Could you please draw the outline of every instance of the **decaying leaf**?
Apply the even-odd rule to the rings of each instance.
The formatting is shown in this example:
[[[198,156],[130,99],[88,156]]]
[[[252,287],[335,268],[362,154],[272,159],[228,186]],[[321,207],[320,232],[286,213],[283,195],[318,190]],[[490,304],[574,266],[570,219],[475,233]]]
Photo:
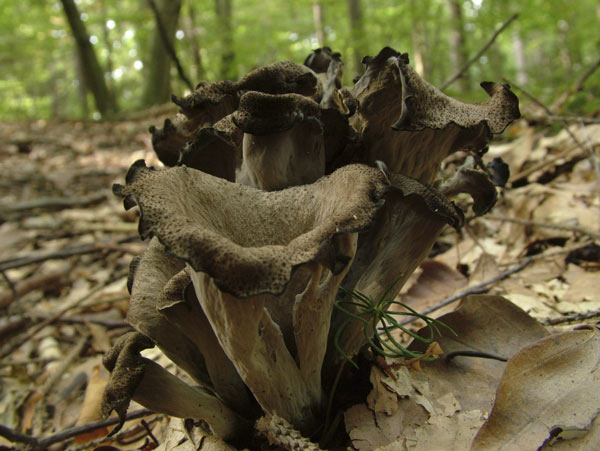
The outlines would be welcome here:
[[[399,449],[435,449],[445,440],[452,444],[451,449],[468,449],[471,441],[493,406],[496,389],[504,371],[506,363],[488,359],[458,356],[446,361],[445,356],[456,351],[478,351],[499,356],[510,357],[529,344],[547,336],[545,328],[507,300],[498,296],[483,295],[468,297],[457,311],[444,315],[438,319],[455,330],[456,335],[442,329],[442,336],[436,339],[445,353],[437,360],[422,364],[422,372],[411,371],[404,367],[394,371],[395,379],[385,376],[377,367],[372,368],[371,382],[375,385],[368,399],[370,404],[355,406],[346,413],[346,427],[353,441],[353,445],[359,449],[373,449],[384,446],[386,450]],[[425,345],[415,340],[409,349],[425,351]],[[363,442],[373,444],[373,448],[361,447]]]
[[[475,438],[472,450],[501,449],[537,449],[561,433],[568,437],[567,431],[588,431],[600,411],[600,334],[597,329],[585,329],[567,332],[547,337],[527,347],[510,359],[499,386],[494,407],[488,419]],[[590,449],[598,449],[600,441],[595,441]]]

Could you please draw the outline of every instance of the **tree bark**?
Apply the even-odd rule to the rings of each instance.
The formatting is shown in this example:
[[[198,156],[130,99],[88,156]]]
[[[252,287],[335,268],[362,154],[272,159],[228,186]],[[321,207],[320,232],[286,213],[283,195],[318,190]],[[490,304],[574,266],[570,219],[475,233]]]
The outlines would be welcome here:
[[[365,41],[365,33],[362,6],[360,0],[348,0],[348,7],[350,20],[352,44],[352,53],[353,69],[356,74],[360,74],[363,72],[362,63],[362,59],[367,53]]]
[[[323,11],[323,7],[319,0],[315,0],[313,4],[313,17],[315,28],[317,40],[319,47],[324,47],[325,45]]]
[[[151,39],[149,55],[144,66],[146,69],[146,82],[142,98],[142,107],[148,107],[154,105],[166,103],[170,100],[171,88],[171,76],[170,71],[172,60],[159,29],[158,19]],[[156,5],[160,14],[160,18],[165,34],[172,44],[173,43],[181,5],[181,0],[159,0]]]
[[[188,35],[192,50],[192,56],[194,63],[194,67],[193,76],[196,84],[197,83],[206,78],[201,55],[201,47],[198,41],[198,33],[196,23],[196,11],[193,2],[188,2],[187,6],[188,8],[188,15],[187,20],[183,21],[186,28],[186,34]]]
[[[81,63],[82,74],[87,87],[92,93],[95,101],[96,107],[102,116],[109,116],[113,114],[117,111],[116,105],[110,93],[105,80],[103,71],[99,63],[94,50],[90,42],[88,34],[84,24],[80,18],[80,14],[73,0],[61,0],[62,5],[73,36],[75,40],[79,58]]]
[[[216,12],[220,30],[221,30],[221,55],[220,78],[224,80],[232,80],[237,78],[237,76],[234,64],[235,54],[233,38],[232,15],[232,0],[215,0]]]
[[[514,60],[516,68],[517,74],[516,72],[517,83],[521,86],[526,86],[528,83],[528,77],[526,69],[526,63],[524,51],[524,44],[519,31],[517,29],[513,34],[513,44]]]
[[[467,51],[465,43],[464,20],[463,21],[462,9],[460,0],[448,0],[449,4],[452,23],[451,37],[450,41],[451,47],[451,58],[455,71],[462,67],[467,63],[468,59]],[[468,70],[460,77],[459,84],[460,91],[464,92],[468,91],[470,84]]]

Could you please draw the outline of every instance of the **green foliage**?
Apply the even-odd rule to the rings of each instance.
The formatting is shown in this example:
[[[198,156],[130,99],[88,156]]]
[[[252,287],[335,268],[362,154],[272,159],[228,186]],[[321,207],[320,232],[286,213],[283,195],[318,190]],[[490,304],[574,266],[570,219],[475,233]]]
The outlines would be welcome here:
[[[500,25],[514,12],[520,16],[469,70],[473,92],[459,94],[464,100],[478,100],[486,97],[477,84],[482,80],[526,80],[523,87],[544,102],[550,103],[573,84],[598,58],[600,7],[596,0],[525,0],[518,2],[503,0],[462,0],[467,55],[473,55]],[[0,62],[4,71],[0,81],[0,119],[95,117],[91,98],[81,89],[75,46],[59,1],[0,0]],[[386,45],[408,52],[415,67],[421,55],[424,77],[438,86],[456,72],[449,57],[451,25],[447,0],[361,0],[364,28],[367,34],[360,43],[353,42],[347,0],[320,0],[324,14],[324,32],[326,44],[341,52],[346,62],[344,83],[349,84],[358,71],[353,62],[354,49],[359,46],[372,56]],[[150,36],[155,32],[153,15],[144,0],[78,0],[78,5],[109,86],[122,109],[135,109],[139,105],[145,79],[144,67],[153,63],[148,60]],[[308,53],[318,46],[313,18],[313,0],[282,2],[278,0],[233,0],[232,18],[234,55],[232,73],[243,75],[256,66],[284,59],[302,62]],[[183,0],[175,46],[182,64],[194,82],[217,79],[220,73],[222,38],[215,10],[215,0]],[[599,103],[600,78],[597,74],[586,81],[586,90],[566,106],[583,113]],[[523,45],[526,66],[520,69],[515,59],[515,46],[519,38]],[[181,95],[186,89],[172,66],[172,91]],[[448,89],[449,94],[456,94],[457,84]]]
[[[455,335],[453,330],[443,323],[430,317],[420,314],[405,304],[388,298],[389,294],[397,282],[396,281],[378,301],[356,290],[351,291],[341,287],[340,291],[350,299],[336,300],[335,307],[349,317],[337,330],[334,337],[334,344],[339,353],[352,365],[357,366],[345,352],[339,344],[339,340],[344,330],[352,320],[362,322],[364,336],[373,351],[385,357],[398,358],[421,358],[423,353],[410,351],[399,343],[393,334],[394,330],[399,329],[413,338],[427,344],[432,343],[436,334],[441,336],[440,327],[445,328]],[[428,328],[430,336],[424,337],[419,335],[402,326],[397,320],[396,316],[412,316],[423,320]],[[398,306],[406,310],[402,311],[396,310],[393,306]],[[435,358],[425,356],[424,361],[429,361]],[[380,335],[383,339],[379,339]]]

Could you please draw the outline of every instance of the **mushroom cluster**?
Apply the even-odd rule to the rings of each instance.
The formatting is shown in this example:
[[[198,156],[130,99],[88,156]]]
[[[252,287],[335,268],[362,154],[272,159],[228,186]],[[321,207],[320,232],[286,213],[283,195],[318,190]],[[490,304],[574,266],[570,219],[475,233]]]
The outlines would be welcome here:
[[[326,48],[314,50],[303,65],[285,61],[255,69],[238,81],[203,82],[185,98],[172,97],[181,112],[151,131],[156,154],[168,168],[155,169],[138,160],[128,171],[125,185],[113,186],[127,208],[140,208],[139,234],[150,243],[142,256],[132,261],[128,286],[131,296],[127,319],[137,331],[123,336],[103,360],[112,376],[104,394],[104,414],[116,411],[123,420],[131,398],[152,410],[179,417],[204,420],[218,437],[234,442],[250,435],[256,420],[263,416],[281,418],[308,435],[322,420],[324,400],[341,355],[332,346],[333,332],[343,319],[333,307],[341,287],[373,297],[396,296],[405,280],[417,268],[446,224],[460,228],[464,213],[447,197],[463,191],[472,194],[474,214],[485,214],[496,201],[496,190],[480,158],[493,134],[502,132],[519,114],[518,101],[507,85],[489,82],[480,84],[490,97],[488,103],[466,104],[449,97],[422,79],[409,64],[408,56],[389,48],[364,59],[365,71],[352,88],[341,87],[341,56]],[[345,327],[338,341],[347,356],[354,356],[366,342],[362,323],[356,320]],[[143,349],[156,346],[190,377],[186,382],[140,354]],[[458,150],[474,153],[449,180],[436,180],[442,160]]]

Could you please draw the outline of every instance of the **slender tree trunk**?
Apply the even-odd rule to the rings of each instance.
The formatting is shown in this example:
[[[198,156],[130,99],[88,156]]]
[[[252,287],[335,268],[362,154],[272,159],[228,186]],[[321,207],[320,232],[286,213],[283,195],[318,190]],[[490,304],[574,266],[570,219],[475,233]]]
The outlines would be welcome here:
[[[464,22],[462,13],[461,0],[448,0],[449,4],[452,23],[451,38],[450,42],[451,46],[451,59],[455,70],[457,70],[464,66],[468,60],[468,56],[465,41]],[[459,86],[461,91],[464,92],[468,90],[470,86],[468,69],[459,80]]]
[[[215,0],[215,4],[217,17],[219,23],[219,27],[221,31],[221,55],[220,78],[224,80],[232,80],[237,78],[237,74],[235,69],[234,62],[235,57],[232,20],[233,12],[232,0]]]
[[[89,118],[89,109],[87,93],[88,91],[86,84],[86,80],[83,73],[82,62],[80,56],[77,51],[74,56],[76,72],[78,80],[77,88],[81,111],[82,118]]]
[[[195,84],[205,79],[205,71],[203,65],[201,53],[201,47],[198,42],[198,30],[196,24],[196,11],[193,2],[188,2],[187,6],[188,8],[188,17],[184,22],[186,30],[186,35],[188,35],[192,50],[192,56],[194,63],[194,71],[193,73]]]
[[[526,64],[524,50],[524,44],[519,31],[518,30],[513,33],[513,46],[514,58],[517,74],[516,73],[517,83],[521,86],[526,86],[528,82],[528,77],[526,68]]]
[[[61,0],[62,6],[76,43],[78,53],[81,63],[82,75],[85,80],[85,84],[92,93],[98,110],[103,116],[109,116],[117,111],[117,107],[110,94],[104,77],[104,73],[99,63],[94,50],[90,42],[88,33],[83,22],[81,21],[80,14],[73,0]]]
[[[411,14],[411,21],[412,25],[411,29],[412,51],[410,55],[416,71],[422,78],[428,78],[428,73],[426,65],[427,40],[426,23],[430,15],[429,6],[425,4],[422,0],[411,0],[410,4]]]
[[[348,0],[348,7],[350,20],[352,43],[352,53],[353,69],[356,74],[362,73],[362,58],[367,54],[363,16],[363,12],[361,2],[360,0]]]
[[[158,20],[151,38],[149,55],[144,66],[146,70],[146,77],[143,95],[142,96],[142,107],[148,107],[153,105],[165,103],[169,101],[171,92],[171,78],[170,69],[172,64],[172,60],[159,29]],[[156,4],[160,15],[160,19],[166,35],[172,44],[173,43],[181,5],[181,0],[159,0]]]
[[[316,0],[313,4],[313,17],[315,29],[317,40],[319,47],[325,47],[324,24],[324,18],[323,7],[320,1]]]

